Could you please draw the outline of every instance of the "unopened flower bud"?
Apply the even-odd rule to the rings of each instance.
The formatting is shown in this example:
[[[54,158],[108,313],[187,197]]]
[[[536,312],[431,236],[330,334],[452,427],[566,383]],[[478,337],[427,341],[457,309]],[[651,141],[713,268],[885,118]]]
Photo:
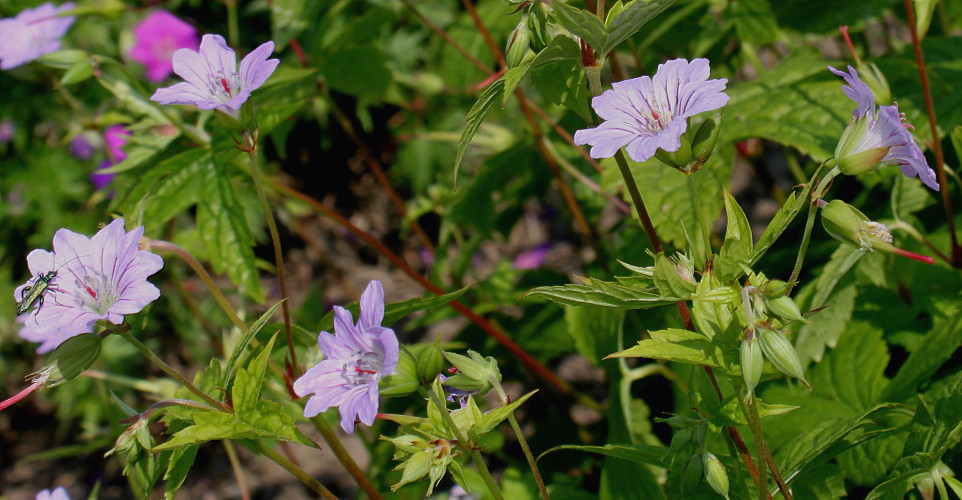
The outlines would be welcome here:
[[[798,321],[808,324],[810,322],[805,319],[791,297],[783,295],[777,298],[767,300],[766,305],[769,312],[773,313],[778,317],[785,320]]]
[[[822,209],[822,223],[824,228],[833,238],[863,251],[880,251],[888,253],[892,253],[930,264],[934,262],[932,258],[910,252],[892,246],[893,238],[886,225],[872,221],[859,210],[839,200],[833,200]]]
[[[501,381],[501,374],[496,361],[490,357],[485,358],[476,352],[468,350],[469,357],[449,352],[443,352],[445,358],[458,369],[459,373],[447,378],[444,385],[465,391],[470,391],[484,394],[492,388],[491,379]]]
[[[781,280],[773,279],[766,282],[760,286],[760,289],[765,296],[772,299],[784,296],[788,289],[787,283]]]
[[[696,133],[692,142],[692,153],[695,161],[691,167],[691,171],[697,171],[708,161],[714,150],[719,136],[721,113],[715,113],[701,125]]]
[[[528,14],[523,14],[521,20],[516,27],[509,38],[506,50],[506,58],[508,66],[512,68],[521,64],[529,51],[531,34],[528,24]]]
[[[445,361],[440,346],[440,338],[438,338],[434,344],[421,350],[417,358],[416,368],[418,378],[421,384],[428,385],[434,380],[443,369]]]
[[[61,343],[51,355],[51,359],[59,373],[58,380],[61,376],[63,381],[70,381],[77,377],[92,365],[97,359],[101,351],[102,340],[96,334],[87,333],[72,337]]]
[[[702,453],[702,463],[706,480],[715,492],[727,499],[729,498],[729,480],[726,469],[719,459],[712,453],[706,451]]]
[[[677,151],[671,152],[658,148],[654,156],[663,163],[676,169],[687,173],[693,162],[691,141],[687,133],[681,135],[679,139],[680,145]]]
[[[764,366],[764,357],[758,339],[752,338],[747,338],[741,342],[740,351],[740,361],[743,378],[746,385],[746,390],[747,394],[751,395],[760,380]]]
[[[766,328],[761,328],[758,340],[765,357],[775,366],[775,368],[785,375],[799,379],[803,384],[811,390],[810,384],[805,380],[800,359],[794,347],[788,339],[782,333]]]

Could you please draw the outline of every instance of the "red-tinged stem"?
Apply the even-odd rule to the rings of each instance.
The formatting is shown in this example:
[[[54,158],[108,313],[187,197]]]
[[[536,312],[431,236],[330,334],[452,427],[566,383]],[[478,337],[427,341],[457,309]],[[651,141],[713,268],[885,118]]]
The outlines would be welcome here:
[[[921,262],[928,264],[934,264],[934,258],[924,255],[918,254],[901,249],[897,248],[893,248],[894,253],[898,255],[912,259]]]
[[[911,34],[915,57],[917,65],[932,137],[932,147],[936,162],[936,170],[941,188],[940,192],[945,212],[952,248],[951,254],[953,267],[962,267],[962,250],[957,237],[953,211],[949,194],[949,186],[945,170],[944,159],[938,132],[934,105],[929,84],[920,40],[916,26],[916,20],[912,0],[904,0],[907,17],[907,21]]]
[[[861,65],[862,62],[856,50],[855,49],[848,32],[848,25],[843,25],[838,28],[849,50],[852,54],[856,64]]]
[[[550,385],[600,413],[604,412],[601,405],[586,395],[577,391],[548,368],[543,365],[523,348],[508,337],[506,333],[497,326],[481,317],[461,302],[454,300],[448,304],[493,338],[519,360],[534,374]],[[397,255],[388,248],[375,236],[357,227],[347,219],[322,203],[298,191],[269,179],[265,179],[265,184],[286,196],[297,199],[309,205],[323,215],[345,228],[372,247],[425,289],[437,295],[444,295],[444,290],[422,276]]]

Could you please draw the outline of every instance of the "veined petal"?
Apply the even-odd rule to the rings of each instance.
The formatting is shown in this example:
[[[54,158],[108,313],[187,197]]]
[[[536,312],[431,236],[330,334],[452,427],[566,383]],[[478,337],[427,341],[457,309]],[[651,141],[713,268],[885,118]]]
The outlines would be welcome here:
[[[261,86],[275,70],[279,63],[279,59],[268,59],[274,49],[274,44],[271,40],[260,45],[253,51],[243,58],[240,67],[240,73],[243,89],[251,92]]]
[[[617,151],[638,137],[647,137],[647,135],[642,135],[637,131],[624,128],[622,124],[608,120],[597,127],[589,129],[575,131],[574,138],[575,145],[592,145],[589,153],[592,158],[608,158],[614,156]]]
[[[207,34],[203,36],[200,44],[199,55],[203,57],[207,62],[210,71],[209,75],[217,76],[220,72],[225,78],[237,73],[236,53],[227,44],[224,38],[218,35]]]
[[[358,319],[358,326],[362,328],[380,326],[384,315],[384,296],[383,287],[380,281],[376,280],[372,280],[361,295],[359,303],[360,311]]]

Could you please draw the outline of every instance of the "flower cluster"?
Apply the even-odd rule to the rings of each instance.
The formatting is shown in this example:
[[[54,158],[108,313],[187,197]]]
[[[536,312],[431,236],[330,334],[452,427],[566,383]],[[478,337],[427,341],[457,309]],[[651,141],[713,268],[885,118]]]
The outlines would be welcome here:
[[[325,359],[307,371],[293,385],[296,395],[303,397],[313,394],[303,409],[305,417],[311,418],[333,407],[340,407],[341,426],[347,433],[353,433],[357,419],[366,425],[372,425],[377,413],[380,379],[392,372],[398,363],[399,347],[394,331],[381,325],[384,314],[384,295],[380,281],[371,281],[361,296],[358,322],[354,324],[351,312],[343,308],[334,306],[334,327],[336,335],[321,331],[318,337],[318,344]]]
[[[681,136],[687,131],[687,119],[700,113],[721,108],[729,102],[729,96],[723,92],[727,84],[727,79],[708,80],[710,71],[708,59],[698,58],[690,62],[684,59],[675,59],[659,65],[653,78],[646,76],[613,83],[613,88],[592,99],[592,106],[597,114],[605,120],[599,127],[577,131],[574,136],[574,143],[580,145],[591,145],[590,156],[594,158],[610,158],[623,146],[634,161],[641,162],[648,160],[660,149],[669,152],[678,151],[681,146]]]
[[[14,293],[16,301],[22,301],[34,287],[46,285],[36,303],[21,317],[24,324],[19,336],[27,340],[41,343],[37,351],[41,353],[51,351],[68,338],[93,331],[95,321],[103,320],[120,325],[125,315],[139,312],[148,304],[159,297],[159,290],[146,279],[163,268],[163,261],[159,256],[138,247],[144,227],[138,227],[129,232],[125,232],[123,219],[117,219],[90,238],[65,229],[58,230],[53,239],[53,251],[34,250],[27,257],[28,268],[34,277],[16,289]]]
[[[906,124],[904,115],[898,111],[897,105],[875,107],[875,97],[871,89],[859,79],[857,71],[849,65],[848,73],[829,67],[832,72],[844,79],[847,85],[843,86],[844,93],[857,104],[850,123],[839,142],[835,154],[838,168],[844,173],[854,175],[882,166],[899,165],[904,174],[910,177],[918,177],[927,186],[938,192],[939,186],[935,172],[929,167],[921,151],[908,129],[910,125]]]
[[[227,45],[223,37],[216,35],[204,35],[198,51],[187,49],[178,49],[173,56],[173,71],[185,80],[170,87],[158,89],[150,99],[163,104],[192,104],[203,110],[217,109],[230,114],[236,113],[255,89],[261,86],[274,71],[279,63],[279,59],[268,59],[274,48],[274,42],[265,42],[241,60],[239,72],[235,52]]]
[[[36,59],[43,55],[60,49],[61,45],[60,39],[68,30],[75,20],[74,16],[63,16],[74,8],[74,4],[69,2],[57,7],[48,2],[35,8],[25,9],[13,18],[0,19],[0,69],[7,70],[20,66]]]

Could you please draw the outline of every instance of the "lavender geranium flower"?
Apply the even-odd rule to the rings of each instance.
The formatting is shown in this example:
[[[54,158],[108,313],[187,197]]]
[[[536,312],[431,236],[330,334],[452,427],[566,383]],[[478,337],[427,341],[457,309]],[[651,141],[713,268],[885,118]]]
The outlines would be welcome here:
[[[45,54],[59,50],[61,46],[60,38],[66,33],[75,20],[75,16],[59,16],[75,7],[71,1],[58,7],[49,2],[30,9],[25,9],[13,18],[0,19],[0,69],[5,70],[14,68],[34,60]]]
[[[148,80],[155,83],[162,81],[173,72],[172,58],[176,50],[184,48],[197,51],[198,45],[197,33],[194,27],[168,12],[163,10],[155,10],[133,29],[133,33],[136,43],[129,53],[130,57],[146,67],[146,76]]]
[[[898,111],[897,105],[875,107],[875,99],[870,87],[860,80],[855,69],[848,65],[848,73],[829,67],[832,72],[844,78],[847,85],[842,86],[844,93],[857,104],[851,121],[842,136],[835,152],[835,156],[839,170],[851,176],[883,166],[899,165],[906,176],[917,177],[927,186],[938,192],[939,186],[935,173],[928,165],[923,154],[908,129],[910,125],[906,124],[904,115]]]
[[[614,156],[620,148],[625,147],[628,154],[635,162],[647,161],[660,149],[669,152],[679,151],[681,137],[686,131],[688,118],[700,113],[720,108],[727,104],[729,97],[723,91],[726,87],[727,79],[708,80],[710,68],[708,59],[698,58],[690,62],[684,59],[675,59],[659,65],[653,79],[646,76],[614,83],[613,88],[592,99],[592,106],[598,115],[605,120],[599,127],[577,131],[574,136],[575,144],[592,146],[590,152],[591,158],[606,158]]]
[[[117,219],[90,238],[62,228],[53,237],[53,251],[34,250],[27,257],[28,267],[34,277],[14,291],[15,300],[21,300],[26,287],[37,285],[37,276],[55,273],[43,295],[43,303],[26,313],[21,336],[29,340],[43,339],[39,350],[44,352],[52,349],[68,338],[93,331],[95,321],[104,320],[119,325],[127,314],[137,313],[160,296],[159,290],[146,279],[164,266],[161,257],[138,247],[143,231],[142,225],[126,233],[123,219]]]
[[[270,41],[262,44],[241,60],[239,73],[235,53],[220,35],[203,35],[199,51],[180,49],[173,54],[173,71],[186,80],[171,87],[158,89],[150,99],[163,104],[193,104],[202,109],[219,109],[229,114],[235,114],[250,96],[252,91],[261,86],[274,71],[279,63],[278,59],[266,59],[274,50],[274,43]]]
[[[305,406],[304,413],[305,417],[311,418],[333,407],[340,407],[341,426],[347,433],[353,433],[356,419],[369,426],[373,423],[378,410],[379,380],[392,372],[398,362],[399,348],[397,339],[392,329],[380,326],[384,313],[383,287],[377,280],[370,282],[360,299],[360,315],[355,326],[351,312],[343,308],[334,306],[334,326],[336,335],[321,331],[317,341],[325,359],[304,373],[293,385],[295,393],[302,397],[313,394]]]
[[[41,491],[35,496],[35,500],[71,500],[65,488],[61,486],[62,487],[58,487],[52,491],[47,489]]]

